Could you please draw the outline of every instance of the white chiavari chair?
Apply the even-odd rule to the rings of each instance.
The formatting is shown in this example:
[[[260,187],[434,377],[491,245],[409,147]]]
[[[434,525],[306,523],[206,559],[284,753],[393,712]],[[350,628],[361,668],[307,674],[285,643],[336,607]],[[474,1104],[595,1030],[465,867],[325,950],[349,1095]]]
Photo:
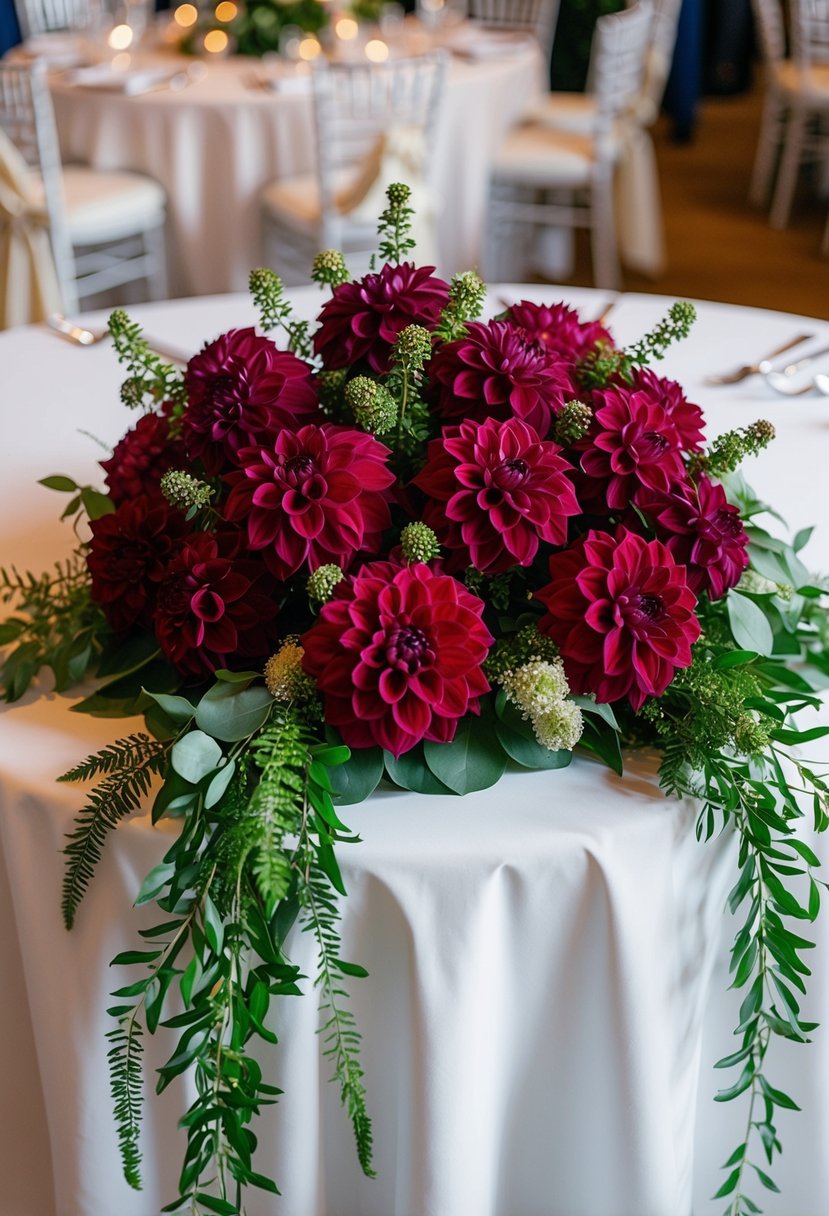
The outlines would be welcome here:
[[[494,30],[528,33],[537,39],[548,61],[551,55],[560,0],[468,0],[468,16],[474,22]]]
[[[353,271],[377,249],[377,218],[385,206],[384,187],[397,179],[413,188],[412,204],[419,222],[428,227],[434,202],[430,190],[436,127],[445,77],[445,52],[380,64],[315,64],[313,82],[316,141],[316,172],[278,181],[265,188],[262,198],[266,263],[275,267],[287,283],[307,282],[310,264],[317,252],[334,247],[350,255],[349,266]],[[420,261],[428,260],[434,246],[421,229],[417,253]]]
[[[160,185],[150,178],[133,172],[101,171],[79,165],[62,166],[44,64],[14,64],[0,61],[0,125],[30,167],[32,195],[39,198],[48,224],[65,310],[70,312],[82,300],[123,285],[144,279],[150,299],[166,298],[166,261],[164,245],[165,195]]]
[[[89,0],[15,0],[15,7],[23,38],[27,39],[41,34],[58,31],[82,29],[89,25],[92,17],[92,6]]]
[[[613,204],[614,174],[623,151],[623,118],[635,107],[642,90],[653,15],[651,0],[643,0],[629,9],[598,19],[592,51],[596,85],[595,117],[588,135],[557,131],[542,124],[524,124],[510,133],[495,160],[491,190],[489,247],[495,251],[501,263],[493,273],[509,278],[511,266],[514,274],[516,245],[525,247],[538,231],[550,227],[589,227],[591,234],[594,279],[597,286],[614,289],[621,285]]]

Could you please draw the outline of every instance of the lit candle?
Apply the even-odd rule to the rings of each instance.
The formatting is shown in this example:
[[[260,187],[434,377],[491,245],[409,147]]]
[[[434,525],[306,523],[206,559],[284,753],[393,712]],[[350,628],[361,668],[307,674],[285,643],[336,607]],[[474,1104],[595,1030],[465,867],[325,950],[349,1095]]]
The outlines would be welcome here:
[[[175,23],[183,28],[188,28],[194,25],[198,19],[198,11],[195,5],[190,3],[185,3],[178,6],[174,12]]]
[[[310,61],[317,58],[321,52],[321,45],[318,39],[312,35],[308,35],[301,40],[298,47],[298,55],[301,60],[306,61]]]
[[[340,17],[336,22],[334,27],[336,36],[344,41],[351,41],[357,38],[359,30],[358,24],[353,18],[347,17]]]
[[[226,31],[214,29],[209,31],[205,34],[203,43],[205,51],[216,55],[224,53],[228,49],[229,41]]]
[[[389,56],[389,49],[387,44],[383,41],[379,39],[371,39],[366,43],[365,50],[366,57],[373,63],[381,63],[386,61]]]
[[[130,46],[133,41],[134,33],[131,27],[125,24],[120,24],[113,27],[108,36],[108,44],[113,50],[120,51],[124,51]]]

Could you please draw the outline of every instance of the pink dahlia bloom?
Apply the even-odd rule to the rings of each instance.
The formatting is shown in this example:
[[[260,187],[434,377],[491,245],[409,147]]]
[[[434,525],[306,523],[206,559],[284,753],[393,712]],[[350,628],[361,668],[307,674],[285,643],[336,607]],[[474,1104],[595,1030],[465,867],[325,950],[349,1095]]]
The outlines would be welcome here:
[[[317,623],[302,636],[304,670],[315,678],[324,700],[326,721],[338,728],[348,746],[363,748],[377,744],[399,757],[423,739],[446,743],[454,738],[457,723],[466,713],[479,711],[479,698],[490,689],[481,667],[493,639],[482,620],[483,603],[449,575],[435,572],[422,563],[400,568],[388,562],[367,563],[356,575],[340,584],[333,599],[322,607]]]
[[[550,557],[551,582],[536,593],[548,611],[538,624],[558,645],[571,689],[578,694],[594,693],[598,702],[613,702],[627,696],[634,709],[639,709],[648,696],[661,696],[677,670],[691,664],[691,647],[700,635],[700,626],[695,613],[696,597],[687,585],[685,567],[677,564],[666,546],[658,540],[649,541],[620,527],[615,537],[595,530],[566,551]]]
[[[632,386],[633,390],[658,406],[664,411],[676,434],[679,447],[684,451],[700,451],[704,443],[704,418],[701,408],[687,400],[680,385],[676,382],[658,376],[648,368],[639,368],[634,371]]]
[[[274,619],[277,612],[276,584],[260,563],[236,556],[238,537],[209,533],[195,533],[186,539],[168,564],[158,588],[153,621],[156,635],[163,653],[176,668],[185,675],[202,676],[220,668],[238,666],[240,659],[246,666],[253,660],[264,660],[272,650],[275,637]]]
[[[576,310],[562,302],[549,306],[523,301],[511,306],[506,316],[507,320],[524,331],[528,338],[542,345],[548,352],[556,354],[569,363],[577,363],[602,342],[613,348],[613,342],[610,333],[597,321],[582,322]]]
[[[429,329],[434,327],[448,302],[449,292],[447,283],[433,275],[434,267],[416,267],[408,262],[397,265],[386,264],[376,273],[370,273],[358,282],[348,282],[337,287],[321,310],[318,329],[314,337],[314,348],[328,369],[339,369],[363,362],[376,374],[388,371],[391,350],[398,334],[409,325],[416,324]]]
[[[321,418],[309,365],[290,352],[280,351],[270,339],[257,335],[253,328],[229,331],[207,346],[189,361],[185,379],[188,395],[188,404],[183,420],[183,433],[188,455],[201,460],[209,474],[216,474],[229,464],[238,464],[238,450],[253,444],[270,442],[281,428],[293,429]]]
[[[617,386],[592,393],[595,415],[594,426],[589,437],[578,446],[584,447],[580,465],[585,477],[578,480],[577,485],[585,510],[594,505],[614,511],[627,507],[641,486],[666,493],[672,484],[686,478],[677,430],[662,407],[653,401],[648,393]]]
[[[375,553],[380,549],[382,533],[390,521],[386,492],[396,480],[386,462],[390,450],[368,434],[327,424],[303,427],[295,433],[281,430],[273,447],[244,449],[238,454],[242,468],[227,478],[232,488],[224,510],[227,519],[245,524],[249,548],[263,551],[264,560],[279,578],[287,578],[308,561],[311,568],[330,562],[346,567],[357,552]]]
[[[559,454],[561,449],[553,442],[540,440],[533,428],[515,417],[502,422],[491,418],[481,424],[469,421],[445,429],[443,437],[430,442],[427,463],[414,482],[429,497],[423,518],[446,547],[455,551],[458,566],[472,565],[485,574],[497,573],[517,564],[524,566],[531,564],[542,540],[554,545],[566,544],[569,517],[580,512],[567,463]]]
[[[185,460],[184,446],[180,439],[171,439],[169,433],[169,404],[165,404],[162,413],[148,413],[142,416],[134,427],[126,433],[116,445],[111,457],[101,463],[110,497],[116,503],[156,491],[162,475],[171,468],[184,466]]]
[[[700,475],[696,485],[685,483],[678,485],[670,495],[643,494],[637,498],[637,504],[651,518],[658,536],[664,542],[676,561],[687,567],[689,587],[698,595],[706,590],[711,600],[719,599],[735,586],[749,563],[747,548],[748,540],[738,508],[728,502],[723,486]]]
[[[529,424],[543,439],[547,436],[554,416],[564,403],[578,394],[568,364],[546,351],[507,321],[493,321],[486,324],[472,322],[463,338],[444,345],[429,363],[428,374],[438,414],[444,419],[469,418],[482,422],[489,416],[502,419],[514,416]]]
[[[136,626],[150,626],[156,593],[168,562],[187,530],[183,515],[170,507],[160,494],[124,500],[115,511],[91,522],[91,538],[87,555],[87,563],[91,580],[91,599],[100,605],[111,626],[119,633]]]

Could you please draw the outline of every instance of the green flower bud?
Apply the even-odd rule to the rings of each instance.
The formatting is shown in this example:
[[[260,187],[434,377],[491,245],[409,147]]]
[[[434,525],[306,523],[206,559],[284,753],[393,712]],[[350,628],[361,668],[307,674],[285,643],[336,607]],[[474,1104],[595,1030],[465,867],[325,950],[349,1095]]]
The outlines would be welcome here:
[[[410,199],[411,193],[409,186],[403,183],[398,182],[389,184],[386,191],[386,197],[391,207],[401,207],[407,205]]]
[[[393,361],[409,373],[421,371],[427,360],[431,357],[432,349],[431,333],[423,327],[415,324],[406,327],[398,335],[394,345]]]
[[[163,495],[171,505],[185,510],[202,508],[208,504],[214,492],[213,487],[182,470],[169,470],[162,477],[160,481],[160,488]]]
[[[407,562],[427,562],[438,556],[439,550],[439,545],[434,531],[426,525],[420,522],[416,522],[406,525],[402,530],[400,540],[402,550]]]
[[[578,400],[573,400],[566,403],[556,419],[553,433],[555,441],[563,447],[568,447],[584,437],[588,433],[593,417],[593,413],[589,406]]]
[[[325,603],[331,599],[335,588],[344,577],[343,570],[336,564],[324,564],[316,569],[310,576],[306,585],[308,594],[311,599],[320,603]]]
[[[337,286],[348,281],[350,277],[343,254],[336,250],[324,250],[317,254],[313,262],[311,274],[312,280],[321,285]]]
[[[366,431],[372,434],[381,435],[393,429],[398,419],[398,405],[385,386],[367,376],[356,376],[346,384],[344,392],[346,405],[360,426]]]

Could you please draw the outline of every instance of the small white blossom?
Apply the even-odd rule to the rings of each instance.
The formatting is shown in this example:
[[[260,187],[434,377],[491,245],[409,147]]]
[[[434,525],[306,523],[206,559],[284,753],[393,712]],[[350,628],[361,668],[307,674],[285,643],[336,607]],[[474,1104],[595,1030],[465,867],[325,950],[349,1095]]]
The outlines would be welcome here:
[[[569,688],[561,660],[557,658],[550,661],[534,658],[517,668],[506,672],[500,678],[503,687],[509,698],[531,723],[539,743],[550,750],[572,750],[581,736],[583,728],[581,711],[573,702],[568,700]]]

